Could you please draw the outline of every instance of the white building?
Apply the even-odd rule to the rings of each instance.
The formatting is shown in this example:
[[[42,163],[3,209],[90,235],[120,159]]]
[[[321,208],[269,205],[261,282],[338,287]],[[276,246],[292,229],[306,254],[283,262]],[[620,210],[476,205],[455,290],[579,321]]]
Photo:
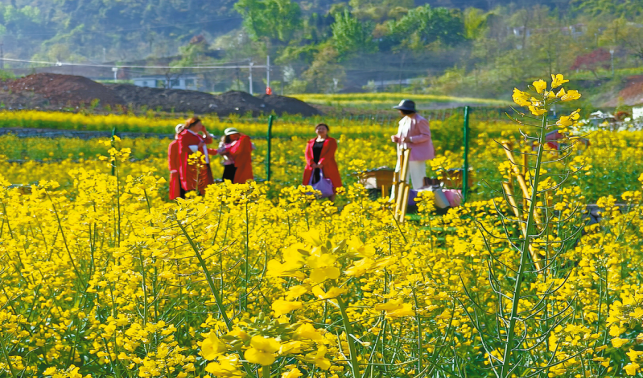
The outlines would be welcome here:
[[[168,86],[168,78],[164,75],[157,75],[155,76],[145,76],[132,79],[135,86],[155,88],[165,88],[189,90],[197,90],[197,79],[196,75],[188,75],[172,76]]]

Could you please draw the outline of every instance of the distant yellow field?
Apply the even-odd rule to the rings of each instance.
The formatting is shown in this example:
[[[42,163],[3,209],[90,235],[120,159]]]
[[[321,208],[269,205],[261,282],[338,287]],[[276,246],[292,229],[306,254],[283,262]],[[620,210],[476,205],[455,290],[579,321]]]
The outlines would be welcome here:
[[[297,94],[291,96],[306,102],[323,105],[336,106],[369,107],[393,106],[401,100],[406,98],[414,100],[420,108],[425,107],[431,103],[475,104],[501,107],[511,105],[511,102],[498,99],[491,99],[468,97],[459,97],[438,95],[422,94],[396,93],[361,93],[359,94]]]

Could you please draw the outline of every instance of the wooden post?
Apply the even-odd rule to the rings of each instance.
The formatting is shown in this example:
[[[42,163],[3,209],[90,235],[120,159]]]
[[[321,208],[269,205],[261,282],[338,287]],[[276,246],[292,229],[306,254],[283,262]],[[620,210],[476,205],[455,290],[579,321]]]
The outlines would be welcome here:
[[[407,182],[409,160],[410,156],[410,149],[403,149],[400,157],[401,161],[400,171],[398,177],[397,186],[395,187],[396,199],[395,217],[400,223],[404,223],[408,202],[409,190],[409,186]]]
[[[529,205],[527,201],[531,196],[524,177],[522,171],[516,163],[511,144],[507,142],[502,143],[502,145],[505,150],[508,159],[512,165],[513,172],[516,178],[523,193],[523,208],[527,209]],[[542,220],[539,213],[536,208],[536,210],[534,213],[535,219],[538,226],[542,226]]]

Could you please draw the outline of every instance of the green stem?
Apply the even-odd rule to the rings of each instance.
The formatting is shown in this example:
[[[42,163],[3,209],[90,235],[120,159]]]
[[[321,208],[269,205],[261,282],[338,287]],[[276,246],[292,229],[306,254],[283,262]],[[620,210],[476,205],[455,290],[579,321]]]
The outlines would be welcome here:
[[[142,282],[142,288],[144,296],[143,297],[143,325],[145,328],[146,324],[148,315],[147,316],[148,311],[147,294],[146,277],[145,266],[145,261],[141,251],[141,248],[137,248],[140,262],[141,266]]]
[[[415,291],[415,287],[413,287],[412,291],[415,304],[415,312],[418,331],[417,338],[418,354],[417,369],[419,375],[422,371],[422,356],[423,352],[422,335],[422,329],[421,320],[419,312],[419,304],[417,298],[416,292]]]
[[[532,186],[532,190],[528,215],[525,238],[521,254],[521,258],[513,293],[511,313],[504,352],[501,371],[499,377],[502,378],[507,377],[509,372],[511,363],[511,353],[514,349],[515,330],[518,317],[520,296],[522,285],[526,274],[525,271],[528,264],[529,249],[531,232],[535,225],[535,219],[534,215],[537,201],[539,181],[540,179],[540,170],[542,162],[543,148],[545,140],[547,121],[547,115],[545,114],[542,119],[540,131],[536,166]]]
[[[228,330],[230,332],[233,328],[233,324],[227,315],[225,305],[224,307],[223,301],[214,283],[214,281],[200,252],[194,241],[189,235],[180,220],[176,219],[177,224],[188,241],[195,254],[206,277],[206,280],[215,299],[215,301]],[[255,376],[247,363],[243,362],[244,369],[249,377],[254,378]]]
[[[262,369],[262,378],[270,378],[271,376],[271,371],[270,366],[263,366]]]
[[[56,218],[66,251],[68,255],[70,262],[79,282],[82,282],[82,277],[75,263],[70,251],[62,225],[59,215],[54,202],[47,191],[46,194],[52,204],[52,206]]]
[[[232,331],[233,325],[226,312],[226,309],[223,303],[222,297],[219,293],[214,283],[214,281],[209,271],[205,262],[200,253],[198,248],[195,243],[181,223],[180,220],[176,219],[177,224],[188,241],[195,254],[206,277],[206,280],[215,299],[215,301],[228,330],[228,331]],[[244,369],[249,377],[254,378],[255,376],[247,363],[243,362]]]
[[[3,355],[7,363],[11,377],[17,377],[17,374],[8,354],[4,344],[1,340],[0,342],[0,346],[2,350]]]
[[[211,292],[215,299],[215,301],[228,330],[228,331],[232,331],[232,324],[230,320],[227,315],[225,306],[219,293],[216,287],[212,277],[206,264],[200,253],[198,248],[193,240],[189,235],[184,227],[181,223],[181,221],[177,219],[176,221],[182,232],[187,239],[197,258],[201,267],[203,270],[206,277],[206,281],[210,288]]]
[[[119,248],[120,246],[121,232],[121,221],[120,200],[119,173],[117,169],[116,170],[116,175],[115,173],[116,181],[116,195],[117,215],[117,219],[116,240],[116,244]]]
[[[248,203],[246,200],[245,207],[245,221],[246,225],[245,236],[245,268],[244,291],[244,296],[243,305],[244,311],[247,311],[248,293],[249,269],[249,218],[248,207]]]
[[[359,365],[357,359],[357,354],[354,342],[352,338],[352,327],[350,321],[346,312],[346,306],[340,297],[336,297],[341,312],[343,323],[345,329],[347,341],[349,347],[350,357],[350,363],[351,371],[353,378],[360,378],[359,369]]]

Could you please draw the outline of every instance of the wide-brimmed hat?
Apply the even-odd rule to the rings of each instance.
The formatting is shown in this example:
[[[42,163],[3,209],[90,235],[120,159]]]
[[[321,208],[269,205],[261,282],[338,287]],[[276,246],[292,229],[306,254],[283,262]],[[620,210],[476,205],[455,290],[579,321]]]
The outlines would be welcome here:
[[[416,110],[414,101],[406,99],[403,99],[399,104],[399,105],[392,107],[395,109],[415,112]]]
[[[231,128],[227,128],[224,130],[224,134],[227,136],[235,134],[238,134],[239,132],[236,128],[232,127]]]

